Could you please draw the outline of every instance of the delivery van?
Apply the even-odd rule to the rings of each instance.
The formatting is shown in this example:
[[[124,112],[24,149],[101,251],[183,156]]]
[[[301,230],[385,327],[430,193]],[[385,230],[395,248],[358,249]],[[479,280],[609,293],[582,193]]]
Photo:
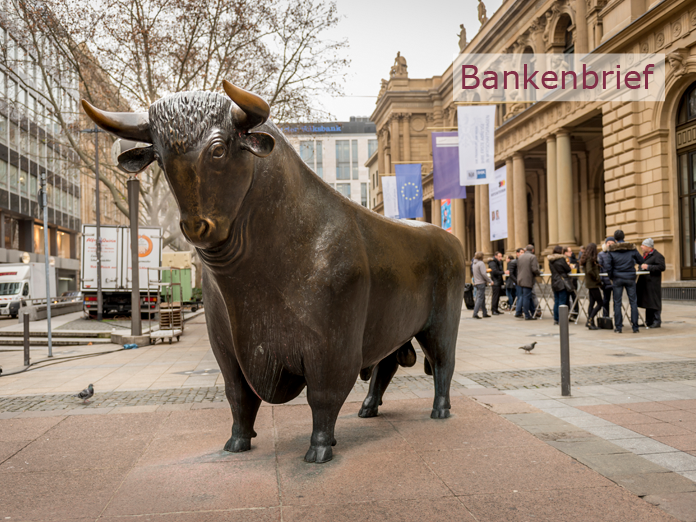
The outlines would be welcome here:
[[[41,263],[20,263],[16,264],[0,264],[0,315],[16,318],[23,302],[30,299],[46,299],[45,265]],[[56,297],[56,290],[55,267],[49,266],[51,296]]]

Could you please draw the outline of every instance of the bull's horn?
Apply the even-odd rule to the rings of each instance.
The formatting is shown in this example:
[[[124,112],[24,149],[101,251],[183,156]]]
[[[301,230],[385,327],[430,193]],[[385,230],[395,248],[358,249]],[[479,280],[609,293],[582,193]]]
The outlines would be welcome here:
[[[227,80],[223,80],[223,87],[228,96],[240,107],[246,116],[244,120],[236,123],[240,128],[250,129],[262,124],[268,119],[270,112],[270,108],[267,102],[258,96],[235,86]]]
[[[103,129],[121,138],[146,143],[152,143],[152,139],[150,131],[149,116],[147,112],[138,113],[124,112],[107,112],[96,108],[83,99],[82,104],[83,108],[86,113],[94,123]]]

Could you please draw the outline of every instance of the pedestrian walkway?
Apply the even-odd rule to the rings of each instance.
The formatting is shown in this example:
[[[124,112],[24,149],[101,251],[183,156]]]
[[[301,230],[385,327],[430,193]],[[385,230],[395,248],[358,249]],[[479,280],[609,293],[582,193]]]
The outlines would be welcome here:
[[[52,416],[0,420],[0,516],[8,520],[57,521],[159,521],[163,522],[268,521],[353,521],[358,520],[520,522],[524,521],[667,522],[676,519],[467,396],[453,399],[451,419],[430,420],[430,399],[384,402],[378,418],[358,419],[356,403],[346,403],[338,419],[333,461],[322,465],[304,463],[302,458],[309,444],[311,416],[307,405],[263,406],[259,413],[251,451],[239,454],[226,453],[221,449],[230,434],[231,418],[228,407],[180,411],[173,404],[168,411],[129,414]]]
[[[185,333],[180,342],[171,345],[163,344],[91,358],[77,359],[14,376],[0,378],[0,395],[34,395],[75,393],[92,381],[98,391],[113,391],[224,386],[210,347],[204,316],[198,316],[187,322]],[[693,340],[696,336],[696,309],[693,305],[665,304],[663,329],[641,330],[640,334],[615,334],[610,331],[590,331],[579,325],[570,325],[571,363],[576,377],[585,379],[582,383],[627,382],[646,382],[657,379],[685,380],[692,370],[684,363],[696,361]],[[521,321],[508,314],[479,321],[470,318],[470,312],[464,309],[457,343],[456,376],[465,387],[467,382],[506,389],[558,386],[559,351],[558,327],[554,327],[551,320]],[[23,352],[18,346],[0,350],[0,365],[6,372],[23,367]],[[114,350],[118,346],[96,346],[61,347],[54,350],[55,359]],[[413,368],[399,368],[398,376],[424,378],[423,358],[420,350],[418,361]],[[46,347],[37,345],[31,349],[32,362],[46,357]],[[538,343],[530,356],[518,347],[534,341]],[[401,398],[415,398],[419,396],[406,394]]]
[[[367,383],[358,380],[339,418],[334,462],[319,467],[301,461],[310,435],[309,414],[304,392],[289,405],[262,407],[253,451],[236,456],[220,451],[230,432],[231,420],[219,369],[211,352],[203,316],[190,321],[181,342],[87,357],[90,352],[118,350],[118,346],[60,348],[50,366],[0,379],[0,515],[31,520],[202,520],[353,520],[370,517],[382,520],[557,520],[658,521],[667,520],[696,521],[696,407],[696,354],[693,347],[696,329],[691,305],[666,305],[664,328],[631,335],[595,332],[571,324],[572,397],[561,397],[557,330],[549,320],[521,322],[508,315],[481,321],[462,319],[457,350],[457,367],[452,384],[452,418],[442,422],[428,419],[433,391],[432,378],[423,373],[421,350],[415,367],[400,370],[388,389],[378,419],[358,419],[356,413],[367,392]],[[96,395],[87,406],[71,396],[91,382],[95,385]],[[0,352],[0,364],[7,368],[21,365],[21,352]],[[536,339],[538,343],[530,356],[517,348]],[[96,479],[93,495],[85,502],[78,500]],[[36,347],[31,357],[39,357],[44,348]],[[79,357],[57,362],[60,357]]]

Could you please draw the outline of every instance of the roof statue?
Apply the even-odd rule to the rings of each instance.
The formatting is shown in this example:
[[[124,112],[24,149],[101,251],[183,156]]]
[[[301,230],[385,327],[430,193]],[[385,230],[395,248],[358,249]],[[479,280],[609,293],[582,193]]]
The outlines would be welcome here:
[[[407,77],[407,64],[406,60],[398,51],[396,56],[394,64],[390,70],[390,77]]]
[[[467,44],[467,41],[466,30],[463,24],[460,24],[460,32],[458,36],[459,36],[459,48],[460,52],[463,52]]]
[[[488,21],[485,4],[484,4],[482,0],[479,0],[478,7],[478,19],[482,26]]]

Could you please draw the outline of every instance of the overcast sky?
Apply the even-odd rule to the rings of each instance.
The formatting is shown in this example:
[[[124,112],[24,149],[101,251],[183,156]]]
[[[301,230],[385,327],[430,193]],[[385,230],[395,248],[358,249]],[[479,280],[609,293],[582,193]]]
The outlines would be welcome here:
[[[347,54],[351,61],[345,84],[345,98],[324,97],[320,99],[323,108],[332,114],[334,120],[347,121],[350,116],[370,116],[374,109],[382,78],[387,79],[398,50],[407,60],[409,78],[424,78],[442,74],[451,63],[458,50],[459,25],[464,23],[469,41],[477,33],[480,26],[477,15],[478,0],[433,0],[429,2],[408,0],[335,0],[342,19],[337,28],[325,36],[334,40],[347,39],[349,44]],[[489,18],[501,6],[502,0],[484,0]]]

